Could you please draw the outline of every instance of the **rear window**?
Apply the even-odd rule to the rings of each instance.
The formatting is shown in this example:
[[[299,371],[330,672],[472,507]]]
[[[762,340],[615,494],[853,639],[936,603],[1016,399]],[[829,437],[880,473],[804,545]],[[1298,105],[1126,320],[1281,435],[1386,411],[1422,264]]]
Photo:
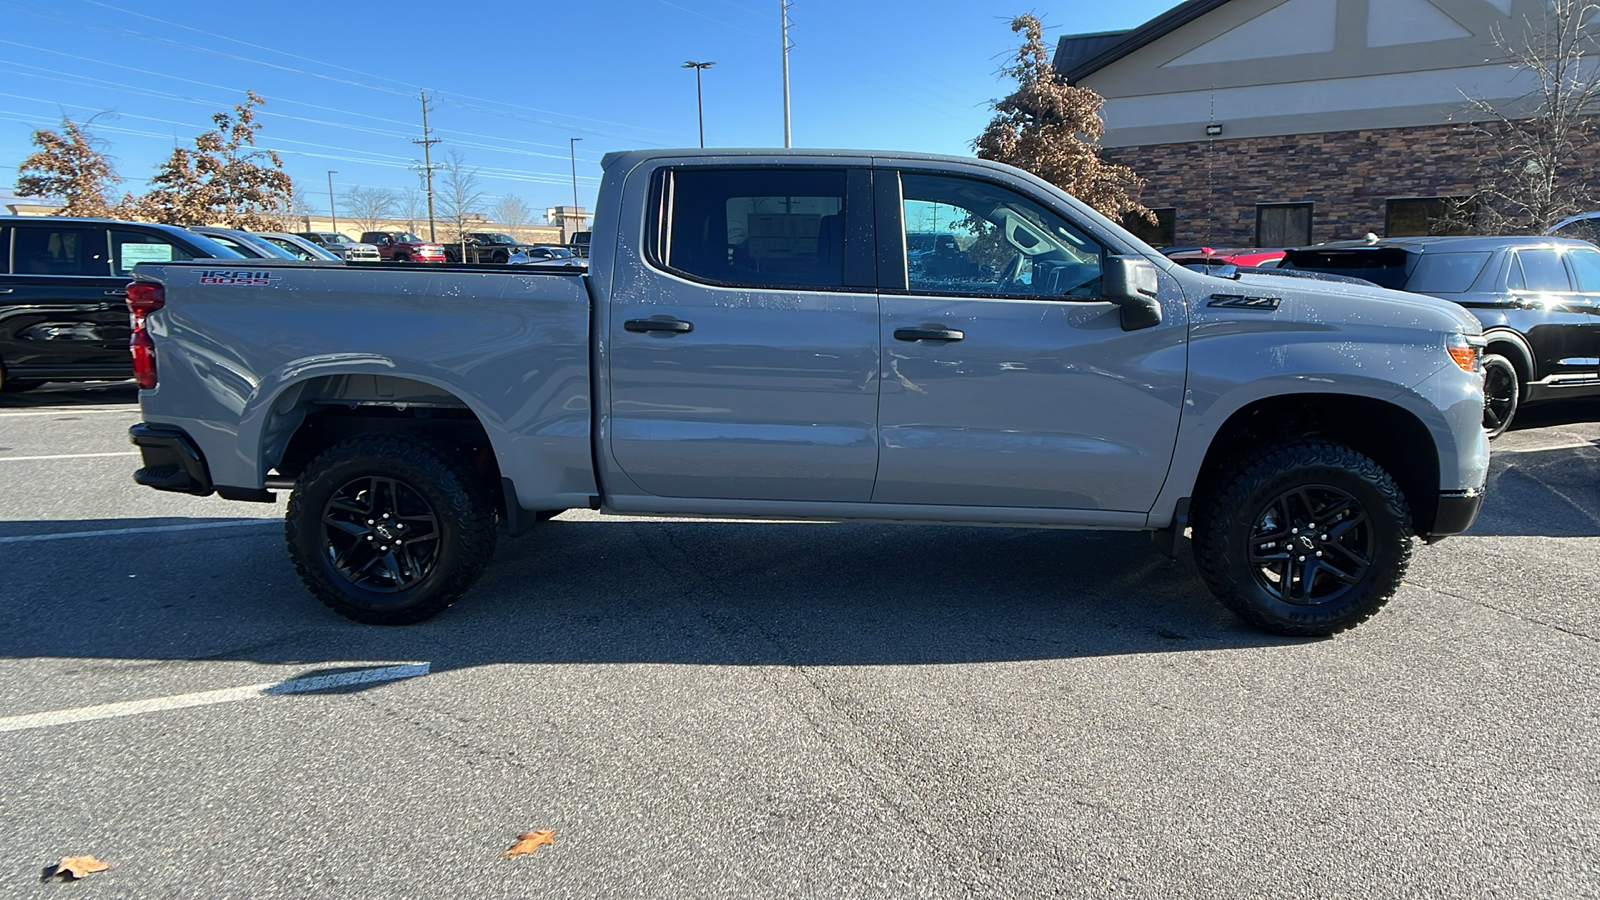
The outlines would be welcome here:
[[[1329,250],[1294,250],[1287,253],[1279,267],[1285,269],[1296,269],[1320,272],[1362,279],[1386,288],[1405,289],[1409,266],[1414,265],[1413,255],[1402,249],[1375,247],[1368,248]]]
[[[104,227],[73,225],[30,225],[15,227],[13,260],[16,274],[108,277],[111,273],[108,258],[107,232]]]
[[[1490,258],[1491,251],[1477,252],[1424,253],[1419,256],[1412,274],[1405,284],[1406,291],[1425,294],[1446,293],[1460,293],[1468,291],[1475,282]]]

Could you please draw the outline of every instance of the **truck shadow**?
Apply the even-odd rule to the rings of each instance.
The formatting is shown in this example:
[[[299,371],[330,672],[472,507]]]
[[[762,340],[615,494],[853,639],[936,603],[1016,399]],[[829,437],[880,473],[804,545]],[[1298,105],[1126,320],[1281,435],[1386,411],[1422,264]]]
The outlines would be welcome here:
[[[97,405],[123,405],[136,406],[138,402],[138,389],[130,380],[117,382],[77,383],[50,383],[22,393],[0,393],[0,409],[25,409],[60,406],[69,409],[74,406]]]
[[[503,540],[485,577],[462,602],[430,622],[398,629],[355,625],[320,607],[301,586],[283,552],[281,534],[266,526],[95,538],[96,566],[75,566],[83,539],[11,543],[0,566],[0,656],[160,660],[242,660],[263,663],[334,664],[358,659],[431,661],[434,670],[511,663],[855,666],[971,663],[1268,646],[1287,642],[1246,627],[1213,601],[1188,562],[1162,558],[1142,534],[848,524],[659,522],[555,519],[518,541]],[[78,532],[135,524],[110,520],[72,523]]]
[[[1497,536],[1600,537],[1600,441],[1578,439],[1568,444],[1546,449],[1513,449],[1498,441],[1491,454],[1491,464],[1484,506],[1468,535]]]

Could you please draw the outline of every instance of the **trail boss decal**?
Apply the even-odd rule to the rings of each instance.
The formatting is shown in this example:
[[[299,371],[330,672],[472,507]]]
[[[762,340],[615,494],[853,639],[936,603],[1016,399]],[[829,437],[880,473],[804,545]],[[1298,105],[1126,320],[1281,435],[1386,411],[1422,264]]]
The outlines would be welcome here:
[[[204,269],[200,273],[200,284],[240,286],[244,285],[269,285],[280,277],[269,270]]]

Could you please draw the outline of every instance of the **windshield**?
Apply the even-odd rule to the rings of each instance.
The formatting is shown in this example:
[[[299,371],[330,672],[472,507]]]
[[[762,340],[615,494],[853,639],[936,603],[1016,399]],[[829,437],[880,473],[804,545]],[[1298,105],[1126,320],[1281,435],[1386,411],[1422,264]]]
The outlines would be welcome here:
[[[507,234],[501,233],[484,233],[475,236],[484,242],[500,244],[513,244],[518,243],[517,239]]]
[[[392,234],[392,238],[395,242],[408,243],[421,243],[422,239],[416,235],[406,232]]]
[[[332,243],[347,244],[355,242],[347,236],[341,233],[318,233],[318,237],[327,243]]]

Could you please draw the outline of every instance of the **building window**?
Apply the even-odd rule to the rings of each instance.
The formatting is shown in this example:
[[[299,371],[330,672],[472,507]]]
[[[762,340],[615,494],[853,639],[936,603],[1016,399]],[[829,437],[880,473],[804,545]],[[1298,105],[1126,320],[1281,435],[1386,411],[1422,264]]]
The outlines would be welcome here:
[[[1125,213],[1121,222],[1123,227],[1154,248],[1166,248],[1175,245],[1175,230],[1176,208],[1153,208],[1149,210],[1155,217],[1155,223],[1135,213]]]
[[[1471,234],[1476,211],[1475,201],[1468,196],[1389,199],[1386,203],[1385,235],[1390,237]]]
[[[1256,208],[1256,247],[1297,247],[1311,244],[1313,203],[1277,203],[1273,204],[1258,204]]]

